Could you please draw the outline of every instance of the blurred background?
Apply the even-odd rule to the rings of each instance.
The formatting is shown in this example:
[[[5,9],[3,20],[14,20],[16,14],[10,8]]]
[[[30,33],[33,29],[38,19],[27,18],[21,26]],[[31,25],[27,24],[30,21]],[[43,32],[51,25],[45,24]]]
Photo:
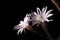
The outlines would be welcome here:
[[[36,9],[38,6],[41,10],[42,8],[47,6],[48,8],[48,10],[53,9],[52,14],[55,14],[50,18],[54,20],[54,21],[47,23],[46,23],[48,27],[47,27],[49,32],[54,40],[60,40],[60,10],[59,12],[55,5],[50,1],[52,0],[18,0],[14,1],[12,3],[12,1],[7,3],[9,6],[7,6],[8,8],[7,9],[7,13],[5,15],[5,20],[3,20],[7,22],[5,22],[6,26],[5,25],[3,29],[5,30],[3,30],[4,40],[6,39],[7,40],[49,40],[41,36],[37,35],[36,34],[31,32],[32,31],[26,30],[26,33],[23,32],[21,35],[17,35],[17,31],[15,29],[14,31],[14,26],[18,24],[19,24],[20,20],[24,20],[22,19],[24,18],[26,13],[31,13],[31,11],[36,11]],[[39,28],[35,29],[36,31],[46,36],[42,28],[41,27],[37,27]],[[11,7],[10,5],[11,3]],[[8,3],[9,3],[10,4],[8,4]],[[35,24],[35,26],[36,26],[36,25]]]

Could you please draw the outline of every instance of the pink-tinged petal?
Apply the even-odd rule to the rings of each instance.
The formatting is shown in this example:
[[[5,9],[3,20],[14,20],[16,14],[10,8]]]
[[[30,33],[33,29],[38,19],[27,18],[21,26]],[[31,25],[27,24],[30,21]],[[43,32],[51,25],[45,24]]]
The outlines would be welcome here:
[[[47,10],[46,16],[52,11],[54,10],[49,10],[48,12]]]
[[[50,14],[46,16],[48,17],[46,18],[48,18],[54,14]]]
[[[43,12],[43,16],[45,16],[47,9],[47,8],[46,6]]]
[[[49,22],[48,18],[47,20],[46,18],[45,21]]]
[[[16,25],[14,29],[20,29],[21,27],[17,25],[17,27]]]
[[[35,11],[34,14],[35,15],[37,16],[37,13]]]
[[[24,29],[22,28],[18,30],[17,34],[22,33]]]
[[[23,23],[23,21],[20,21],[20,23]],[[19,25],[20,25],[20,24],[19,23]]]
[[[45,8],[42,8],[42,12],[44,12]]]
[[[41,11],[37,6],[37,13],[40,14],[41,12]]]
[[[18,30],[17,34],[19,34],[19,32],[22,33],[25,28],[27,28],[28,25],[29,27],[29,23],[28,22],[30,18],[26,15],[23,21],[19,21],[21,22],[16,26],[15,27],[16,30]]]
[[[49,21],[54,21],[50,19]]]

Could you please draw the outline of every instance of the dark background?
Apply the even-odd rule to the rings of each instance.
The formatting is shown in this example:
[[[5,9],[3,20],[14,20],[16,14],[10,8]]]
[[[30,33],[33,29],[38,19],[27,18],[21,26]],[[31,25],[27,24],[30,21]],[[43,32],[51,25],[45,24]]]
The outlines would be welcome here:
[[[60,28],[60,13],[55,6],[50,0],[18,0],[14,1],[12,3],[12,1],[7,3],[8,5],[7,6],[7,11],[6,12],[4,21],[6,21],[2,24],[6,24],[6,26],[4,25],[3,29],[5,29],[1,32],[3,32],[3,36],[4,38],[2,39],[7,40],[49,40],[47,39],[33,33],[30,31],[26,30],[26,33],[23,32],[21,35],[17,35],[17,31],[15,29],[14,31],[14,26],[20,23],[18,22],[21,20],[23,20],[23,18],[24,18],[26,13],[31,13],[31,11],[36,11],[36,8],[39,7],[41,9],[46,6],[48,7],[48,10],[53,9],[52,14],[53,12],[54,16],[52,16],[52,19],[55,21],[47,23],[48,27],[47,27],[49,32],[55,40],[60,34],[60,30],[59,32]],[[42,31],[42,27],[41,29],[40,27],[36,29],[36,31],[42,33],[44,35],[45,34],[43,30]],[[10,4],[8,4],[8,3],[9,3]],[[39,30],[39,28],[40,28],[40,29]]]

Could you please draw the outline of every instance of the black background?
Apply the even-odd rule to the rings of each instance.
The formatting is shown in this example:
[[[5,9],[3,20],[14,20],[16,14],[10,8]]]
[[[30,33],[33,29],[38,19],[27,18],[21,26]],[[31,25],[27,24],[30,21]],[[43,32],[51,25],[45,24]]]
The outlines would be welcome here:
[[[11,2],[13,1],[6,3],[9,5],[7,5],[7,9],[6,13],[4,17],[5,18],[4,21],[6,21],[2,24],[5,24],[3,28],[5,30],[1,31],[3,32],[3,36],[4,38],[2,39],[7,40],[47,40],[47,39],[35,34],[30,31],[26,30],[26,33],[23,32],[21,35],[17,35],[17,31],[15,29],[14,31],[14,26],[20,23],[18,22],[21,20],[23,20],[23,18],[24,18],[26,13],[31,13],[31,11],[36,11],[36,8],[39,7],[41,9],[46,6],[48,7],[48,10],[53,9],[52,13],[54,14],[52,17],[52,19],[55,21],[47,23],[48,27],[48,30],[50,34],[51,34],[54,39],[56,39],[60,34],[60,30],[59,32],[60,28],[59,29],[60,25],[60,13],[55,6],[50,0],[17,0],[15,1]],[[41,31],[44,36],[44,31],[41,29],[38,28],[35,30],[41,33]],[[9,3],[10,4],[8,4],[8,3]],[[5,25],[6,25],[6,26],[5,27]]]

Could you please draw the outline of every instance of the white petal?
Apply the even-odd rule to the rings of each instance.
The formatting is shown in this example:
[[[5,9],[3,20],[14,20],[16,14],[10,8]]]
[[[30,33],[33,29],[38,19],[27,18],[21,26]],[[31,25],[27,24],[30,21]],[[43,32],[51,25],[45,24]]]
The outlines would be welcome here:
[[[29,14],[26,14],[26,18],[28,15]]]
[[[45,8],[42,8],[42,12],[44,12]]]
[[[52,21],[54,20],[50,20],[48,21]]]
[[[35,15],[38,15],[36,14],[38,13],[34,12]]]
[[[23,28],[22,28],[18,30],[17,34],[22,33],[23,32]]]
[[[48,12],[47,10],[46,17],[51,11],[53,10],[49,10]]]
[[[24,22],[26,22],[30,20],[30,18],[26,16],[24,19]]]
[[[31,16],[31,14],[26,14],[26,17]]]
[[[38,23],[32,23],[32,27],[33,26]]]
[[[46,6],[43,12],[43,16],[45,16],[47,9],[47,8]]]
[[[46,9],[47,11],[47,7],[45,7],[42,9],[43,13]]]
[[[20,25],[16,25],[14,28],[14,29],[18,29],[17,30],[21,28],[21,26]]]
[[[37,13],[40,14],[41,12],[41,11],[37,6]]]
[[[23,23],[23,21],[20,21],[20,23]],[[19,23],[19,25],[20,25],[20,24]]]
[[[48,18],[54,14],[50,14],[46,16],[48,17],[46,18]]]
[[[46,18],[45,21],[49,22],[48,18],[47,20]]]

